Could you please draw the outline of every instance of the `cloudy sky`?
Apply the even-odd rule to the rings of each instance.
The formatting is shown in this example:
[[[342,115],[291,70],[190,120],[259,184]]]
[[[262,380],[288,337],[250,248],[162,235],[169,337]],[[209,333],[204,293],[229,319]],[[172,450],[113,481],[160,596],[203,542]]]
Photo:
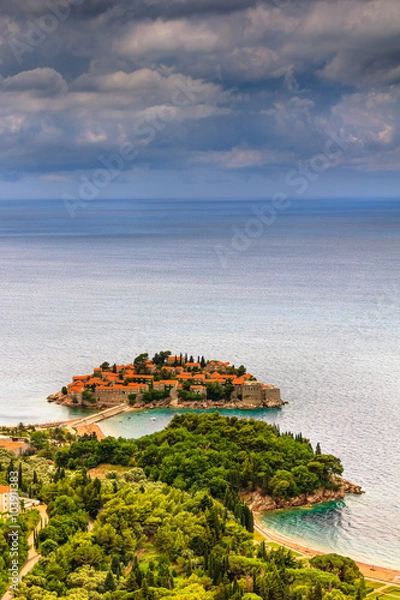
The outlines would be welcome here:
[[[280,190],[294,197],[399,196],[397,175],[400,164],[400,0],[0,0],[0,198],[50,198],[96,194],[103,197],[265,197]]]

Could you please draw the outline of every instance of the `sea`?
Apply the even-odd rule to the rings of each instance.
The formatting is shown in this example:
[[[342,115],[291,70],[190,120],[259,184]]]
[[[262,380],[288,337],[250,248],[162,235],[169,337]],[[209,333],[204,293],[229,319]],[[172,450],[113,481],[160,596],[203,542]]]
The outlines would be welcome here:
[[[157,201],[94,200],[72,212],[60,201],[0,201],[0,341],[0,424],[35,423],[69,418],[79,412],[47,403],[45,398],[70,381],[74,374],[85,374],[104,361],[126,363],[140,353],[167,349],[245,365],[260,380],[280,386],[285,408],[234,414],[279,424],[282,431],[302,432],[314,445],[319,442],[324,452],[341,456],[347,478],[363,486],[365,494],[317,507],[269,513],[264,517],[266,525],[309,546],[341,553],[369,563],[400,568],[400,359],[400,201],[380,199],[298,200],[279,204],[245,199],[232,201],[224,200]],[[134,438],[163,428],[175,411],[161,410],[118,416],[101,424],[107,433]]]

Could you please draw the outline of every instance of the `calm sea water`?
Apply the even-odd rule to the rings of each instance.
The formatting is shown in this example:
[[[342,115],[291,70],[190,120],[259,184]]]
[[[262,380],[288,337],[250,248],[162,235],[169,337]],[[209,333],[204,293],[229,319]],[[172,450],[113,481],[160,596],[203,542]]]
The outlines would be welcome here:
[[[324,451],[338,454],[343,460],[347,477],[363,485],[367,493],[334,505],[267,515],[269,525],[314,546],[336,550],[366,561],[400,567],[399,385],[400,381],[399,341],[400,203],[384,201],[298,202],[278,214],[275,222],[259,231],[249,220],[261,202],[156,202],[96,201],[71,219],[60,202],[4,202],[0,202],[1,301],[0,423],[45,421],[68,416],[68,410],[46,403],[46,396],[68,382],[73,374],[88,372],[103,361],[128,361],[142,351],[154,352],[166,348],[247,364],[260,379],[280,385],[283,397],[291,403],[280,411],[260,411],[254,415],[319,441]],[[134,437],[160,428],[172,417],[170,412],[157,411],[116,418],[104,426],[114,433]],[[242,236],[245,227],[253,237]]]

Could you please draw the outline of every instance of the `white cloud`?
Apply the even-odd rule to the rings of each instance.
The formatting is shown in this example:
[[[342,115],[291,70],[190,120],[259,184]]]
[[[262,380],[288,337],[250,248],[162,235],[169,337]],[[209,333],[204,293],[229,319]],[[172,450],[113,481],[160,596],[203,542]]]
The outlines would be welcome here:
[[[193,23],[184,19],[168,21],[159,19],[155,21],[131,26],[128,31],[121,39],[114,42],[114,48],[117,53],[134,57],[144,55],[161,56],[161,57],[178,52],[195,52],[214,51],[221,48],[225,45],[224,36],[213,30],[205,21]]]
[[[399,140],[399,134],[400,120],[398,110],[400,98],[400,89],[394,87],[389,90],[384,92],[377,92],[373,91],[365,93],[356,93],[347,95],[334,107],[332,111],[335,118],[340,120],[343,126],[353,133],[357,138],[360,144],[367,146],[372,143],[380,145],[383,148]]]
[[[67,85],[64,79],[58,72],[51,68],[36,68],[28,71],[22,71],[13,76],[3,79],[0,83],[0,90],[7,92],[22,93],[28,91],[32,94],[50,96],[65,93],[67,89]]]

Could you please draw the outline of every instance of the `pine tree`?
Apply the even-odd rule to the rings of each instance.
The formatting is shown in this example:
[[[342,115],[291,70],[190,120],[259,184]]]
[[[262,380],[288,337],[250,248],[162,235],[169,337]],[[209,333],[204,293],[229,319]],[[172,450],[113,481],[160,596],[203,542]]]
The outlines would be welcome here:
[[[315,454],[317,455],[321,455],[322,454],[321,449],[320,443],[318,442],[316,446]]]

